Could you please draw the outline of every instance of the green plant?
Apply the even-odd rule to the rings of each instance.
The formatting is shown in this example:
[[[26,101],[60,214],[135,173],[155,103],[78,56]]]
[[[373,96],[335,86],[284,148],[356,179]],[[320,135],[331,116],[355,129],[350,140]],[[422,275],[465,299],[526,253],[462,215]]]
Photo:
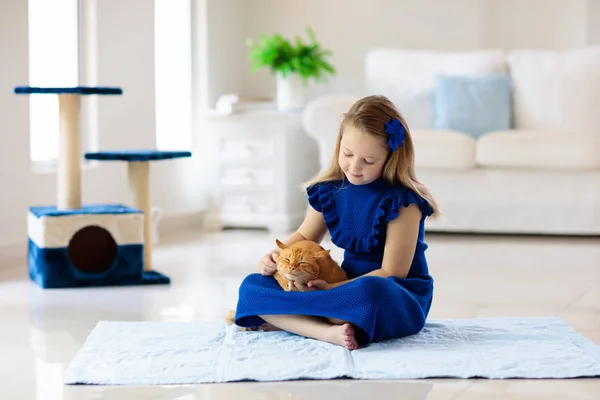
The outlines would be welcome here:
[[[252,39],[247,39],[246,43],[250,50],[248,56],[251,62],[251,71],[254,72],[264,67],[269,67],[272,74],[281,73],[282,77],[287,77],[291,73],[297,73],[302,79],[304,86],[311,77],[317,81],[322,81],[327,73],[333,75],[336,73],[335,68],[324,59],[331,55],[331,51],[322,49],[320,45],[316,40],[314,33],[311,28],[307,28],[308,33],[311,43],[305,44],[300,37],[296,35],[295,44],[293,44],[279,34],[275,34],[270,36],[262,36],[259,42],[255,43]]]

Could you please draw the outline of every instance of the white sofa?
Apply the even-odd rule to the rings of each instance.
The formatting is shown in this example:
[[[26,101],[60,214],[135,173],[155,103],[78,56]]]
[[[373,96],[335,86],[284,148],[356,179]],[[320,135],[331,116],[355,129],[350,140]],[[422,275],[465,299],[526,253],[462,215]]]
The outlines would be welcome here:
[[[308,104],[303,113],[303,122],[308,133],[319,142],[321,168],[329,163],[342,114],[360,96],[371,93],[384,94],[393,100],[406,118],[415,143],[417,176],[431,189],[440,203],[443,215],[440,221],[427,221],[427,231],[526,234],[600,235],[600,47],[568,50],[519,50],[506,53],[496,50],[464,52],[432,52],[397,49],[374,49],[366,55],[365,93],[327,95],[315,99]],[[512,121],[510,130],[488,132],[476,138],[463,132],[432,128],[434,76],[438,74],[470,75],[508,73],[512,83]]]

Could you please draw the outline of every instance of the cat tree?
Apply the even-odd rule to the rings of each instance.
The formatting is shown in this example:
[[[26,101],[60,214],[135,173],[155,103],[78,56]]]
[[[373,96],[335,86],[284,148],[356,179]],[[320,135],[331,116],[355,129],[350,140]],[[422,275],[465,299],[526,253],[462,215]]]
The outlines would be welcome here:
[[[23,86],[14,88],[15,94],[58,94],[59,104],[59,149],[57,169],[57,206],[31,207],[28,216],[28,266],[31,279],[43,288],[53,288],[171,283],[168,277],[152,269],[152,244],[150,186],[150,161],[191,157],[191,151],[127,150],[86,153],[85,158],[91,160],[119,160],[128,162],[128,178],[134,201],[133,207],[117,204],[81,205],[81,163],[80,104],[82,95],[122,95],[121,88],[101,87],[46,88]]]

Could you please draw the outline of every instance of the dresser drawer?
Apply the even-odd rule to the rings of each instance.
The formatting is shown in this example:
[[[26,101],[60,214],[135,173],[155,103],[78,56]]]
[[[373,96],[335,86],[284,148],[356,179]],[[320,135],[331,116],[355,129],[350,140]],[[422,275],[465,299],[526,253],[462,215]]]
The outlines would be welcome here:
[[[219,179],[220,185],[225,186],[272,186],[275,182],[275,171],[270,167],[222,166]]]
[[[259,158],[272,158],[275,154],[275,141],[273,137],[261,136],[247,137],[233,136],[231,137],[223,137],[220,141],[219,155],[222,160],[239,160]]]
[[[265,195],[257,194],[222,193],[221,198],[221,211],[224,213],[268,213],[274,211],[274,200],[272,195],[268,194]]]

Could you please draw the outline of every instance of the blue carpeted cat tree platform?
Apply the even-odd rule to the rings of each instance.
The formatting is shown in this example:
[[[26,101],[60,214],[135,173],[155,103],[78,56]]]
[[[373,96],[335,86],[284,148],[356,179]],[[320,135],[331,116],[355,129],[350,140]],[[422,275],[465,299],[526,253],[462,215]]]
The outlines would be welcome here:
[[[152,270],[151,250],[152,246],[150,219],[150,179],[149,162],[154,161],[192,156],[188,151],[126,150],[87,153],[84,158],[103,161],[119,160],[128,162],[128,177],[134,200],[134,207],[118,204],[81,205],[80,95],[122,95],[122,89],[110,87],[66,87],[48,88],[21,86],[14,89],[15,94],[53,94],[59,97],[59,150],[57,172],[57,205],[50,207],[31,207],[28,216],[28,229],[29,243],[28,266],[31,279],[42,288],[54,288],[154,284],[167,284],[171,282],[167,276]]]

